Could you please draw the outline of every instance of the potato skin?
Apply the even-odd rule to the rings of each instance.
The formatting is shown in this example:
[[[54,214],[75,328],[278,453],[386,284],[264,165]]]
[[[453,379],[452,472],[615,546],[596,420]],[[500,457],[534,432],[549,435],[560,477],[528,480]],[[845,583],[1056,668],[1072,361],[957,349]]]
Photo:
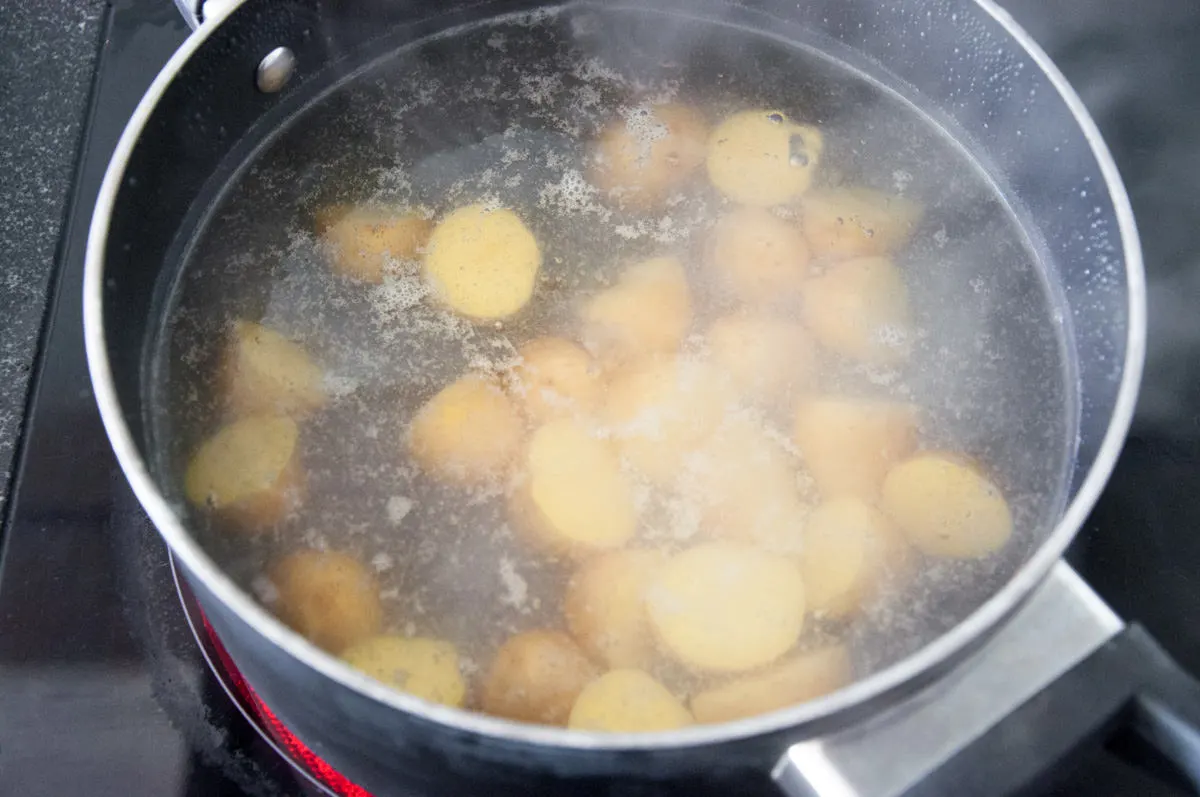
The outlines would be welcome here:
[[[535,630],[517,634],[506,641],[497,652],[483,685],[482,710],[492,715],[525,722],[561,726],[566,724],[575,700],[586,685],[601,674],[598,669],[567,634],[549,630]]]
[[[816,257],[849,258],[890,255],[906,245],[923,214],[923,207],[915,201],[865,188],[843,187],[839,188],[814,189],[803,197],[802,226],[812,252]]]
[[[543,422],[562,417],[590,414],[599,402],[602,386],[597,365],[583,348],[563,338],[542,337],[524,343],[518,351],[521,362],[512,369],[508,381],[508,392],[515,397],[529,419],[535,422]]]
[[[379,633],[383,618],[378,585],[374,578],[356,558],[343,552],[305,549],[292,553],[276,563],[269,572],[269,579],[277,591],[277,600],[270,606],[283,622],[318,646],[336,655],[352,645]]]
[[[749,206],[766,207],[786,202],[802,194],[809,189],[823,153],[823,137],[817,128],[795,123],[780,111],[768,109],[739,112],[725,119],[713,129],[708,141],[707,170],[712,184],[732,201]]]
[[[742,313],[736,313],[718,318],[707,331],[707,342],[714,363],[730,376],[732,382],[742,394],[761,404],[773,406],[790,399],[813,384],[817,369],[817,352],[811,337],[802,325],[791,321]]]
[[[877,498],[885,475],[890,467],[915,449],[917,440],[917,410],[911,405],[884,401],[829,396],[803,399],[798,403],[794,418],[793,439],[822,495],[826,498],[850,495],[872,502]]]
[[[657,571],[666,561],[665,553],[653,550],[626,549],[596,556],[585,563],[571,578],[564,599],[564,618],[573,636],[592,657],[612,668],[648,668],[654,659],[654,638],[645,611],[645,593]]]
[[[794,225],[761,208],[741,208],[724,215],[714,227],[708,242],[708,259],[719,283],[742,301],[759,305],[770,304],[798,296],[810,274],[810,252],[804,237]]]
[[[912,324],[907,288],[899,269],[887,258],[876,257],[847,260],[832,264],[821,274],[808,280],[803,287],[803,306],[807,323],[817,341],[835,353],[862,362],[887,365],[901,363],[908,357],[911,347]]]
[[[646,209],[661,205],[671,191],[677,187],[705,161],[708,130],[702,115],[695,109],[681,104],[663,104],[635,110],[629,118],[617,118],[605,128],[595,145],[590,180],[619,203],[633,208]]]
[[[466,694],[466,685],[460,672],[458,653],[453,644],[442,640],[422,637],[377,636],[362,640],[344,649],[340,657],[350,665],[381,682],[428,701],[461,708]]]
[[[369,284],[378,284],[383,281],[386,259],[390,257],[399,260],[415,260],[429,238],[432,223],[419,214],[396,209],[336,206],[323,211],[317,215],[317,231],[326,247],[332,272],[342,276]]]
[[[762,714],[819,697],[848,684],[852,678],[852,668],[849,653],[843,645],[836,645],[816,650],[796,654],[764,671],[741,676],[725,684],[707,689],[692,696],[690,706],[697,723],[720,723]]]
[[[851,616],[877,592],[887,578],[893,574],[899,575],[907,568],[908,544],[887,516],[873,506],[855,498],[843,497],[822,503],[808,516],[801,562],[809,610],[815,615],[835,619]]]
[[[678,350],[691,324],[693,315],[691,296],[684,265],[675,257],[657,257],[635,263],[624,269],[615,284],[586,301],[580,309],[583,342],[607,368],[639,358],[663,354],[673,354]]]
[[[693,724],[693,719],[689,711],[667,688],[644,671],[637,669],[615,669],[601,676],[586,686],[575,701],[568,720],[568,727],[577,730],[612,732],[645,732],[674,730]]]
[[[234,322],[223,354],[219,380],[226,404],[235,417],[271,412],[301,419],[324,406],[328,399],[324,384],[324,374],[303,348],[271,328],[252,322],[240,320]]]

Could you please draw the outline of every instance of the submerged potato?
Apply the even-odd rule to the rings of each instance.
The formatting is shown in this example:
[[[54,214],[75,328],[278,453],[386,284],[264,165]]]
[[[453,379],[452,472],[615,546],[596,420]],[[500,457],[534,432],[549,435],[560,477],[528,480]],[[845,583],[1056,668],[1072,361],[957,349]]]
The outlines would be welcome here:
[[[804,232],[814,256],[844,258],[889,255],[906,245],[923,213],[922,205],[911,200],[864,188],[843,187],[813,190],[804,196],[802,222]]]
[[[644,732],[673,730],[691,725],[693,721],[690,712],[665,686],[644,671],[637,669],[615,669],[599,677],[584,688],[576,700],[569,716],[568,727],[577,730],[613,732]]]
[[[753,716],[783,708],[822,696],[848,684],[852,675],[851,659],[847,650],[842,644],[794,655],[765,671],[741,677],[726,684],[697,693],[689,701],[696,723],[720,723]]]
[[[692,321],[692,303],[685,270],[681,262],[673,257],[657,257],[633,264],[622,272],[616,284],[588,300],[581,308],[582,340],[604,362],[609,365],[633,358],[677,351]]]
[[[455,707],[462,706],[466,692],[466,686],[460,671],[457,651],[453,644],[442,640],[416,637],[388,636],[377,636],[355,643],[342,652],[341,657],[350,665],[381,682],[429,701]]]
[[[422,469],[443,481],[469,485],[481,484],[502,477],[519,448],[523,431],[523,421],[517,408],[493,380],[477,374],[468,374],[446,387],[424,404],[411,422],[408,432],[408,449]]]
[[[816,349],[807,331],[799,324],[781,319],[735,314],[723,317],[714,322],[707,334],[707,342],[714,363],[730,376],[733,385],[745,395],[760,403],[776,404],[809,387],[814,380],[817,367]]]
[[[672,558],[661,570],[647,592],[647,613],[664,649],[683,664],[705,671],[740,671],[772,663],[795,644],[802,630],[805,610],[804,590],[799,568],[787,558],[736,543],[715,542],[698,545]]]
[[[730,199],[741,204],[762,207],[783,203],[807,191],[820,162],[823,149],[823,137],[816,128],[795,123],[781,112],[769,109],[739,112],[722,121],[709,136],[707,163],[708,174],[713,185]]]
[[[911,324],[907,287],[899,270],[889,259],[877,257],[848,260],[833,264],[822,274],[806,281],[803,291],[803,306],[807,322],[817,340],[833,352],[862,362],[886,364],[896,363],[907,357],[910,348]]]
[[[436,298],[451,309],[469,318],[480,321],[506,318],[521,310],[531,298],[542,257],[537,241],[516,214],[507,209],[490,209],[482,205],[469,205],[453,211],[436,226],[430,236],[424,261],[424,273]]]
[[[245,530],[259,530],[277,523],[303,503],[306,491],[304,473],[299,461],[297,424],[289,418],[269,415],[255,415],[235,421],[224,427],[200,446],[189,463],[184,478],[185,495],[193,505],[215,511]]]
[[[643,362],[619,371],[609,383],[603,416],[624,457],[641,472],[658,484],[667,484],[675,479],[684,460],[717,426],[734,402],[732,391],[719,372],[709,364],[691,360],[670,358]]]
[[[590,173],[590,180],[623,204],[643,208],[659,204],[672,189],[681,184],[705,159],[708,130],[701,113],[692,108],[675,103],[635,109],[606,127],[595,146],[594,165]]]
[[[739,298],[750,303],[768,303],[799,294],[809,274],[810,252],[803,236],[795,226],[761,208],[741,208],[725,215],[714,226],[709,243],[709,259],[719,281]]]
[[[318,646],[336,655],[341,653],[350,646],[379,633],[383,617],[378,585],[374,578],[360,562],[348,554],[334,551],[301,550],[285,557],[270,570],[269,578],[277,593],[277,598],[271,607],[283,622]]]
[[[593,558],[574,574],[568,585],[564,602],[564,616],[572,635],[591,656],[611,667],[648,667],[653,660],[654,640],[646,615],[645,594],[650,583],[667,558],[659,551],[630,549],[609,553]]]
[[[618,458],[608,441],[597,438],[582,423],[569,419],[558,419],[539,427],[531,437],[524,458],[525,481],[514,494],[510,508],[514,525],[550,551],[579,555],[616,548],[628,541],[637,529],[632,485],[621,470]]]
[[[318,231],[329,252],[331,269],[336,273],[364,282],[377,284],[382,283],[387,259],[414,260],[430,236],[431,222],[417,213],[377,208],[360,207],[356,208],[332,208],[318,215]]]
[[[808,608],[815,614],[835,619],[851,615],[876,591],[891,571],[902,568],[907,555],[907,543],[884,514],[874,507],[856,498],[837,498],[821,504],[808,516],[801,559]]]
[[[827,498],[849,495],[872,501],[876,500],[885,475],[893,464],[913,451],[916,445],[917,412],[911,405],[863,399],[826,397],[802,400],[797,406],[794,423],[794,440],[822,495]]]
[[[225,351],[221,374],[222,388],[227,405],[237,415],[272,412],[299,418],[324,406],[327,400],[323,373],[303,348],[274,330],[259,324],[239,320],[234,323],[230,340]]]
[[[523,344],[519,349],[520,363],[513,368],[509,383],[510,393],[515,395],[530,420],[541,422],[568,415],[582,415],[592,412],[599,400],[601,385],[597,368],[586,351],[572,342],[556,337],[541,337]]]
[[[484,682],[481,708],[487,713],[515,720],[551,725],[565,725],[576,699],[585,686],[601,674],[569,636],[558,631],[536,630],[518,634],[507,640],[498,651]]]
[[[952,455],[937,453],[923,453],[898,464],[889,471],[883,485],[881,506],[913,545],[928,555],[959,559],[979,558],[1000,550],[1012,535],[1013,521],[1007,501],[998,487],[975,468]]]

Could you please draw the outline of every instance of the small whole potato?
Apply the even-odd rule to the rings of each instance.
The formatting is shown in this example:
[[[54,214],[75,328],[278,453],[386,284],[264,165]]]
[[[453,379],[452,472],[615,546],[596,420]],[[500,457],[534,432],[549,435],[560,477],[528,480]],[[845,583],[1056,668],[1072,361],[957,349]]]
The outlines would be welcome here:
[[[300,418],[324,406],[328,398],[324,385],[324,374],[303,348],[274,330],[259,324],[239,320],[234,323],[223,358],[220,381],[227,405],[234,414],[240,416],[268,412]]]
[[[612,668],[631,667],[647,668],[653,661],[654,641],[645,610],[645,591],[666,558],[662,551],[629,549],[604,554],[591,559],[573,575],[567,587],[564,604],[564,616],[572,635],[591,656]]]
[[[328,251],[332,270],[337,274],[367,283],[378,284],[382,282],[388,260],[415,260],[428,239],[432,223],[419,214],[395,209],[362,207],[335,207],[318,214],[317,221],[318,232]]]
[[[483,685],[482,708],[484,712],[497,716],[525,722],[561,726],[567,723],[573,705],[582,690],[600,675],[599,671],[567,634],[549,630],[535,630],[518,634],[508,639],[497,652]]]
[[[750,546],[728,542],[712,542],[699,545],[673,557],[658,574],[648,590],[646,600],[648,615],[663,648],[681,663],[701,671],[736,672],[770,664],[794,646],[804,625],[805,603],[802,577],[798,566],[786,557],[771,554]]]
[[[693,721],[690,711],[665,686],[644,671],[637,669],[615,669],[599,677],[584,688],[576,700],[569,716],[568,727],[577,730],[612,732],[645,732],[673,730],[691,725]]]
[[[714,186],[734,202],[745,205],[763,207],[784,203],[809,189],[823,153],[823,137],[817,128],[795,123],[780,111],[767,109],[738,112],[722,121],[709,135],[706,169]]]
[[[807,519],[801,561],[808,607],[816,615],[836,619],[852,615],[876,591],[892,570],[899,570],[905,566],[908,545],[886,516],[876,508],[856,498],[845,497],[827,501],[816,508]]]
[[[409,425],[407,442],[410,454],[422,469],[439,480],[462,485],[479,485],[502,478],[519,450],[524,428],[520,412],[495,381],[480,374],[467,374],[442,390],[423,405]]]
[[[848,258],[889,255],[906,246],[923,214],[923,207],[915,201],[863,188],[844,187],[838,188],[816,189],[805,194],[803,202],[802,226],[812,252],[817,257]]]
[[[657,257],[630,265],[621,273],[616,284],[594,296],[581,306],[582,340],[608,366],[639,357],[677,352],[692,322],[692,303],[685,270],[681,262],[673,257]]]
[[[912,331],[907,287],[898,268],[887,258],[876,257],[847,260],[833,264],[822,274],[808,280],[803,287],[803,306],[806,320],[817,341],[835,353],[861,362],[884,364],[893,364],[903,361],[910,351]]]
[[[1002,549],[1013,533],[1013,520],[1007,501],[999,488],[976,468],[951,454],[931,452],[917,455],[895,465],[888,473],[883,483],[881,506],[913,545],[927,555],[957,559],[981,558]]]
[[[786,660],[764,671],[739,677],[731,682],[699,692],[691,698],[690,705],[696,721],[700,723],[720,723],[753,716],[777,710],[822,696],[850,683],[852,674],[851,660],[847,649],[840,644],[793,655]]]
[[[291,418],[269,415],[252,415],[225,426],[201,445],[192,458],[186,470],[184,480],[185,495],[194,506],[214,511],[245,531],[260,531],[279,522],[301,505],[306,497],[306,478],[300,462],[298,446],[299,432],[296,423]]]
[[[271,607],[283,622],[318,646],[335,655],[340,654],[350,646],[379,634],[383,616],[378,583],[360,562],[349,554],[333,551],[301,550],[284,557],[269,570],[269,579],[278,594]]]
[[[510,516],[515,527],[540,546],[554,553],[582,555],[616,548],[626,543],[637,529],[633,488],[621,469],[619,460],[609,441],[598,438],[580,422],[572,419],[559,419],[540,426],[531,437],[524,456],[524,480],[510,498]]]
[[[509,392],[516,397],[530,421],[543,422],[564,416],[590,414],[598,403],[601,391],[598,368],[588,353],[578,345],[564,339],[555,337],[541,337],[523,344],[518,351],[520,362],[512,370],[509,381]]]
[[[794,440],[821,494],[826,498],[850,495],[872,502],[877,498],[884,478],[890,467],[915,449],[917,440],[917,411],[912,405],[883,401],[828,396],[807,398],[798,403],[794,420]]]
[[[708,257],[719,283],[743,301],[758,304],[768,304],[799,295],[809,275],[810,252],[804,237],[794,225],[761,208],[741,208],[724,215],[714,227],[709,242]]]
[[[589,180],[622,204],[638,208],[647,208],[659,204],[705,160],[708,130],[701,113],[694,109],[678,103],[636,108],[608,125],[602,133],[595,147]]]
[[[531,299],[542,258],[540,247],[530,231],[513,211],[501,208],[490,209],[482,205],[470,205],[458,209],[447,215],[434,229],[425,248],[424,273],[435,297],[451,310],[476,321],[487,321],[506,318],[520,311]]]
[[[355,643],[342,651],[341,658],[353,667],[390,686],[429,701],[455,707],[462,707],[467,687],[461,675],[457,650],[452,643],[430,638],[393,636],[376,636]]]
[[[709,329],[706,338],[713,362],[729,375],[734,386],[743,394],[762,404],[775,405],[792,398],[795,394],[810,387],[815,379],[817,368],[817,352],[810,335],[800,324],[785,320],[739,313],[718,318]]]

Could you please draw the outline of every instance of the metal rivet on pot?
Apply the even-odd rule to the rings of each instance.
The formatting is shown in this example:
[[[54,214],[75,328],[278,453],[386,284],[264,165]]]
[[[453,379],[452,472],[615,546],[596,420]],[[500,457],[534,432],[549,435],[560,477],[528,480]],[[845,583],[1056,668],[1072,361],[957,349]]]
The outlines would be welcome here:
[[[265,93],[276,93],[284,87],[294,72],[296,65],[296,59],[294,54],[288,47],[278,47],[266,55],[261,61],[256,71],[256,84],[259,90]]]

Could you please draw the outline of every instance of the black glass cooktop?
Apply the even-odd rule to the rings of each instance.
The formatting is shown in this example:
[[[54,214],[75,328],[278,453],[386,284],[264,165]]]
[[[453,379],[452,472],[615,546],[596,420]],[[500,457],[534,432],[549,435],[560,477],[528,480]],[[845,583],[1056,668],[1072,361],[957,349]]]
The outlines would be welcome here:
[[[141,93],[188,31],[169,0],[119,0],[108,11],[55,290],[4,535],[0,595],[0,793],[33,797],[169,797],[173,795],[295,795],[312,791],[242,717],[208,670],[179,610],[163,547],[138,510],[111,456],[93,403],[83,355],[80,298],[83,254],[91,207],[110,152]],[[1142,621],[1191,672],[1200,672],[1200,444],[1200,315],[1193,310],[1200,284],[1200,89],[1200,6],[1166,0],[1014,0],[1006,5],[1045,47],[1081,93],[1112,148],[1131,194],[1142,235],[1150,281],[1151,336],[1146,385],[1134,430],[1109,487],[1070,555],[1072,562],[1121,614]],[[1050,790],[1056,794],[1174,795],[1182,793],[1161,778],[1132,768],[1101,748]]]

